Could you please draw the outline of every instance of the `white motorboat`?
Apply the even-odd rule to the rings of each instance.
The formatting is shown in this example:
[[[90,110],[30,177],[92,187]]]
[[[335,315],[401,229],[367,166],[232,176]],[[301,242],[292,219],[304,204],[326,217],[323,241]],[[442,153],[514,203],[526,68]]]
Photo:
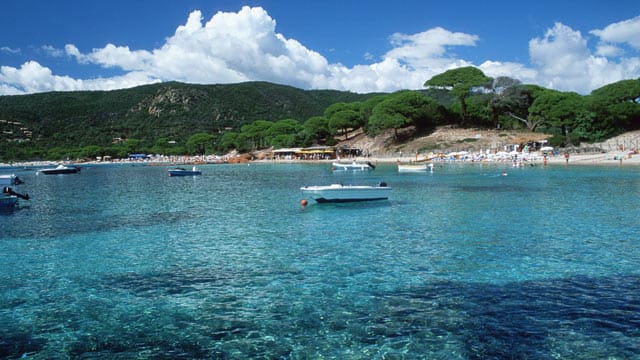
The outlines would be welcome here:
[[[38,172],[41,173],[48,175],[57,174],[68,174],[77,173],[81,170],[80,166],[68,165],[63,165],[61,164],[54,168],[48,168],[39,170]]]
[[[341,171],[339,170],[345,171],[343,170],[359,171],[370,170],[375,169],[375,165],[370,162],[358,162],[355,161],[351,162],[332,162],[332,170],[337,171],[335,170]]]
[[[433,163],[422,163],[404,164],[398,163],[398,171],[401,172],[425,172],[428,170],[433,170]]]
[[[195,166],[193,166],[191,170],[186,169],[181,167],[173,168],[168,170],[169,176],[195,176],[200,175],[203,173]]]
[[[376,186],[356,185],[351,185],[333,184],[325,186],[306,186],[301,188],[302,193],[307,195],[319,203],[344,202],[357,202],[362,201],[387,200],[392,189],[386,183],[382,182]]]

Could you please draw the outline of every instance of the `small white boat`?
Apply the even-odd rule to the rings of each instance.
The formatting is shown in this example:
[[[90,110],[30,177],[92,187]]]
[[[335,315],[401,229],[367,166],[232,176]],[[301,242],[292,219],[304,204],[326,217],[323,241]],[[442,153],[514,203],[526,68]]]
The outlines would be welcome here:
[[[202,174],[200,170],[195,166],[190,170],[179,167],[177,168],[173,168],[168,170],[169,176],[195,176],[200,175]]]
[[[69,174],[76,173],[80,172],[80,168],[79,166],[67,165],[63,165],[61,164],[54,168],[41,169],[38,172],[48,175],[57,174]]]
[[[370,170],[375,169],[375,165],[370,162],[358,162],[355,161],[351,162],[332,162],[332,170],[337,171],[346,171],[344,170],[359,171]]]
[[[398,171],[401,172],[425,172],[429,170],[432,171],[433,169],[433,163],[425,163],[417,164],[419,163],[411,164],[402,164],[398,163]]]
[[[392,189],[383,182],[376,186],[356,185],[351,185],[333,184],[326,186],[306,186],[301,188],[302,193],[307,195],[319,203],[344,202],[357,202],[362,201],[387,200]]]

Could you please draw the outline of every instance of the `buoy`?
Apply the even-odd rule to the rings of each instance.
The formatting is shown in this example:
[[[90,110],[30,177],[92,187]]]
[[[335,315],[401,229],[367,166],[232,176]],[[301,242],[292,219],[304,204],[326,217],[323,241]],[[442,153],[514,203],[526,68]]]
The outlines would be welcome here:
[[[301,206],[303,206],[303,207],[307,205],[308,203],[306,199],[302,199],[300,202]]]

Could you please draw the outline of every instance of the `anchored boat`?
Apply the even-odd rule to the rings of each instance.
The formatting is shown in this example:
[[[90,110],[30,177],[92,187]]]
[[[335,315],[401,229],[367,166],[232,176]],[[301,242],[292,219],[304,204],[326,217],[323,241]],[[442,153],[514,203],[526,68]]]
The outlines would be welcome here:
[[[191,170],[186,169],[181,167],[175,168],[173,168],[168,170],[169,176],[195,176],[200,175],[202,174],[200,170],[198,170],[198,168],[194,166]]]
[[[421,163],[403,164],[399,163],[397,164],[398,168],[398,172],[425,172],[428,170],[433,171],[433,163]]]
[[[332,162],[332,170],[337,171],[335,170],[340,170],[345,171],[343,170],[359,171],[370,170],[375,169],[375,165],[370,162],[358,162],[355,161],[351,162]]]
[[[334,184],[323,186],[306,186],[301,188],[301,191],[319,203],[329,203],[369,201],[378,200],[387,200],[392,189],[386,183],[382,182],[376,186],[358,185],[350,185]]]
[[[71,174],[80,172],[80,168],[79,166],[67,165],[63,165],[61,164],[54,168],[48,168],[39,170],[38,172],[48,175],[57,174]]]

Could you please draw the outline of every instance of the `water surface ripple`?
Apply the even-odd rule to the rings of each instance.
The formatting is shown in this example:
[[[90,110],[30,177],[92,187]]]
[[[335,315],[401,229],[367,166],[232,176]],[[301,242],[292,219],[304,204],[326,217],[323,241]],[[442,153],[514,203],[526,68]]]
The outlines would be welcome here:
[[[14,211],[0,216],[0,358],[15,358],[144,358],[281,358],[285,359],[336,358],[557,359],[640,358],[640,207],[640,169],[609,167],[533,167],[517,169],[499,165],[445,165],[425,174],[399,174],[392,165],[380,165],[373,172],[331,172],[329,165],[308,164],[203,165],[201,177],[169,178],[164,167],[136,166],[87,166],[79,175],[45,176],[29,172],[18,173],[27,182],[16,189],[33,197]],[[394,188],[389,201],[353,204],[300,206],[300,186],[335,183],[374,184],[383,180]]]

